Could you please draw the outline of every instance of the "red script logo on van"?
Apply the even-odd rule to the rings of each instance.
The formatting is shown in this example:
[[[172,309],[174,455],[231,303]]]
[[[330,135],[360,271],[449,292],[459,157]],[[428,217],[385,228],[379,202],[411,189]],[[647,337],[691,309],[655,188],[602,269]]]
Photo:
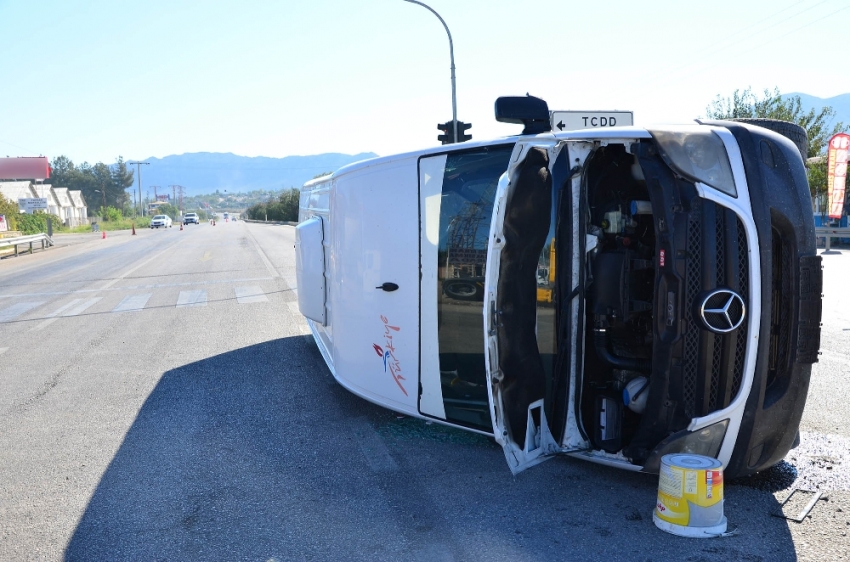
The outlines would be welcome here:
[[[395,349],[393,342],[393,332],[400,332],[400,327],[390,325],[388,319],[381,314],[380,318],[384,325],[384,349],[377,344],[373,344],[373,348],[383,361],[385,372],[389,372],[393,379],[406,397],[408,394],[402,383],[405,379],[402,373],[402,369],[398,360],[394,355]]]

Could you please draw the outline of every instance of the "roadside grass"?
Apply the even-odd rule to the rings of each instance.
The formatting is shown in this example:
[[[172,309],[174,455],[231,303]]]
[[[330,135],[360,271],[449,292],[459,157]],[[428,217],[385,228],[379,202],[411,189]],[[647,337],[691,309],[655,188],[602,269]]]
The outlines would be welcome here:
[[[137,229],[150,227],[150,217],[138,217],[136,218],[125,218],[115,221],[111,221],[99,222],[100,230],[104,231],[130,230],[134,224]],[[75,227],[67,231],[73,233],[81,233],[92,232],[92,227],[89,225],[84,225]]]

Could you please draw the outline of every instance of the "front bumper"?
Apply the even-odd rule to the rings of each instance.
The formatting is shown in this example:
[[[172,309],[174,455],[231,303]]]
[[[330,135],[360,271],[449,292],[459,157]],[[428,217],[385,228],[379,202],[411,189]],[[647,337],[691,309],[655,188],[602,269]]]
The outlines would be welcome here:
[[[681,445],[708,426],[729,419],[729,430],[718,457],[725,463],[729,477],[745,475],[769,467],[785,457],[796,437],[808,387],[811,365],[816,359],[819,339],[821,272],[814,244],[814,228],[805,169],[796,147],[788,140],[765,129],[733,123],[714,122],[740,153],[741,178],[748,185],[738,199],[697,192],[695,184],[676,178],[647,145],[639,148],[638,158],[646,175],[657,223],[659,262],[655,297],[653,363],[648,402],[638,433],[623,453],[649,472],[661,452]],[[715,333],[703,328],[696,306],[715,288],[729,289],[742,297],[749,317],[739,328],[728,333]]]
[[[813,216],[805,168],[796,147],[787,139],[763,128],[730,122],[709,123],[722,126],[732,133],[740,147],[749,189],[754,223],[758,232],[761,294],[761,315],[754,377],[731,457],[725,471],[731,476],[743,476],[769,467],[781,461],[794,444],[805,404],[812,365],[817,359],[820,337],[822,278],[820,259],[816,252]]]

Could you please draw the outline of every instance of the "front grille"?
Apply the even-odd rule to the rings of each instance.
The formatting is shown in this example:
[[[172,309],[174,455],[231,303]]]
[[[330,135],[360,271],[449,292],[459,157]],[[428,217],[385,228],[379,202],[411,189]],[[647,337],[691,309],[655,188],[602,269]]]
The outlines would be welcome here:
[[[742,379],[746,346],[747,320],[737,329],[727,334],[716,334],[705,329],[696,313],[697,302],[707,292],[720,287],[732,289],[740,294],[750,314],[748,287],[748,247],[743,224],[732,211],[709,201],[702,200],[699,205],[694,205],[687,218],[687,265],[685,269],[685,317],[682,351],[682,364],[681,405],[683,414],[690,418],[702,416],[726,407],[739,391]]]
[[[773,257],[772,280],[772,301],[768,377],[766,386],[770,386],[776,377],[779,366],[787,364],[789,349],[791,320],[787,317],[790,313],[792,292],[791,287],[791,248],[788,242],[776,229],[772,229],[772,253]]]

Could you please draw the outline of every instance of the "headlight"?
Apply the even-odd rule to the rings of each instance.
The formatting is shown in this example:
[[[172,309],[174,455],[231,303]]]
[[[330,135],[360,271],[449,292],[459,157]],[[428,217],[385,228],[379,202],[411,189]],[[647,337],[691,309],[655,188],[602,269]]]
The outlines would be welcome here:
[[[734,197],[738,197],[726,149],[721,139],[710,130],[696,130],[689,128],[681,129],[649,130],[659,147],[665,162],[685,177],[711,186],[720,191]]]
[[[663,440],[652,452],[643,467],[644,472],[658,472],[660,468],[660,461],[664,455],[674,453],[685,453],[696,454],[716,458],[722,445],[729,422],[728,419],[692,432],[685,430],[676,433]]]

